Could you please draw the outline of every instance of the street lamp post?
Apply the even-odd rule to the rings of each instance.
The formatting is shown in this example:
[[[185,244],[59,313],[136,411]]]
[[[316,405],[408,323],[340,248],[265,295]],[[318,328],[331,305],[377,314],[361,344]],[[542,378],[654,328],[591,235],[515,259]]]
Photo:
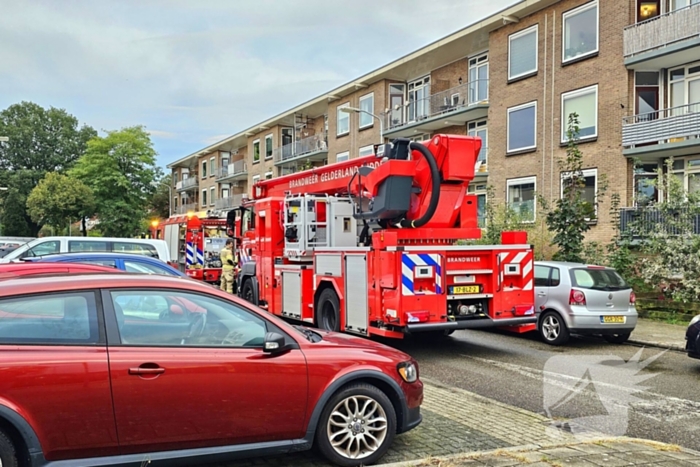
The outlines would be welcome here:
[[[8,189],[8,187],[0,187],[0,191],[7,191]],[[2,233],[2,225],[0,222],[0,236]],[[3,139],[1,138],[0,138],[1,141]]]
[[[349,107],[340,107],[340,110],[345,113],[364,113],[369,115],[376,119],[379,123],[380,133],[380,144],[384,144],[383,129],[383,123],[381,118],[374,114],[368,111],[359,108]]]

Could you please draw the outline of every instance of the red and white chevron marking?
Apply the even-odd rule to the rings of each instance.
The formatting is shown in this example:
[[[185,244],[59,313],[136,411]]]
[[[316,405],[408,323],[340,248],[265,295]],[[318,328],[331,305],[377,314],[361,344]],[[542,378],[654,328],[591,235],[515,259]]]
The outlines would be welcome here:
[[[530,249],[525,251],[512,251],[499,253],[501,263],[499,272],[501,285],[504,283],[504,272],[506,264],[519,264],[524,286],[522,290],[532,290],[534,281],[533,260],[533,253]],[[503,291],[521,290],[521,287],[504,287]]]

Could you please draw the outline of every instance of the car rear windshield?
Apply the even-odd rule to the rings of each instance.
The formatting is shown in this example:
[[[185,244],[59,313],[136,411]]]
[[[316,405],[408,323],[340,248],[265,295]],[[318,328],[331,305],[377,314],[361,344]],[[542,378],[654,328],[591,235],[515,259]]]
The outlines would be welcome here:
[[[570,271],[572,283],[575,287],[609,291],[630,289],[631,288],[619,274],[613,269],[576,268]]]

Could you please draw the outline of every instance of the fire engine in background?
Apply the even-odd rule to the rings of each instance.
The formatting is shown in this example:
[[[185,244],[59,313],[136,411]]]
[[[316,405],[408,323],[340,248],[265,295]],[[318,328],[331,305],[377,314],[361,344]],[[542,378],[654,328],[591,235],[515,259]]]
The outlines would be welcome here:
[[[368,336],[402,337],[407,333],[431,332],[448,335],[456,329],[501,327],[524,332],[535,328],[533,277],[533,253],[525,232],[503,232],[501,245],[460,245],[459,240],[480,238],[476,197],[466,193],[482,143],[478,138],[439,134],[424,144],[399,139],[390,144],[375,146],[375,154],[260,182],[253,186],[253,199],[243,203],[237,228],[239,264],[238,285],[241,297],[279,316],[312,324],[320,328]]]
[[[177,258],[179,268],[191,278],[211,283],[219,283],[223,265],[218,257],[228,238],[225,218],[211,217],[199,217],[195,215],[184,215],[169,218],[158,222],[154,221],[152,232],[154,238],[163,238],[169,246],[171,258]]]

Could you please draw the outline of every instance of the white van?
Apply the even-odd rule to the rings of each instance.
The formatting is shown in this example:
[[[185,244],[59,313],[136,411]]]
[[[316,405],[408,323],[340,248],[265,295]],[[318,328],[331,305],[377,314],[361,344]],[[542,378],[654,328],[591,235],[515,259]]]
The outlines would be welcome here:
[[[77,252],[107,252],[137,254],[158,258],[165,262],[170,262],[170,258],[168,246],[164,240],[150,239],[115,238],[91,237],[74,237],[45,237],[35,239],[20,246],[0,259],[0,263],[8,263],[30,257],[36,257],[54,254]]]

